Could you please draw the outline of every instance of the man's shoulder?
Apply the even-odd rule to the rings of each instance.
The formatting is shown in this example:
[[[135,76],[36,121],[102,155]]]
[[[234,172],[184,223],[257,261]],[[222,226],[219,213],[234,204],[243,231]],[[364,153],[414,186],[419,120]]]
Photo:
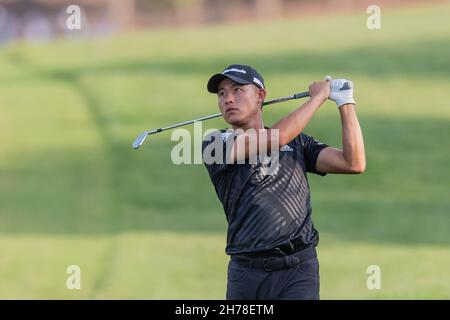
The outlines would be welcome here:
[[[307,134],[307,133],[302,132],[294,139],[298,139],[298,140],[301,144],[303,146],[308,142],[312,141],[319,142],[312,136]]]
[[[302,147],[304,146],[304,141],[306,141],[308,137],[308,135],[306,133],[302,132],[300,134],[293,139],[294,143],[295,143]]]

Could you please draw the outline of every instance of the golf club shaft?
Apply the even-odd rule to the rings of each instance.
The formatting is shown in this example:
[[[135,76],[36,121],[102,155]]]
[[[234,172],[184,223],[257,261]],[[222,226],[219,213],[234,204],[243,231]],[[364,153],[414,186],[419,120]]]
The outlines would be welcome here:
[[[175,128],[195,123],[195,122],[202,121],[219,117],[223,115],[220,113],[211,115],[207,116],[196,119],[183,122],[168,126],[155,129],[149,131],[145,131],[140,135],[135,140],[132,145],[135,149],[139,148],[143,143],[145,139],[148,135],[154,134]],[[303,98],[309,96],[309,92],[307,91],[289,96],[271,100],[264,102],[263,105],[264,106],[291,100]]]
[[[222,115],[221,113],[211,115],[192,120],[187,121],[161,128],[148,131],[148,135],[161,132],[167,130],[187,125],[192,124],[195,122],[207,120],[219,117],[223,116]],[[263,103],[263,106],[278,103],[295,99],[297,99],[309,96],[309,92],[303,92],[301,93],[295,94],[291,96],[284,97],[272,100],[267,101]]]

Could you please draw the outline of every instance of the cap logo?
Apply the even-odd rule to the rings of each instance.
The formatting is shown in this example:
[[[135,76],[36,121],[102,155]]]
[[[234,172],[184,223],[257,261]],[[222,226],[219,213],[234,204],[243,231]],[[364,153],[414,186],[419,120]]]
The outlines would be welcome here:
[[[264,86],[260,80],[258,78],[254,77],[253,80],[253,82],[257,83],[259,85],[263,88],[264,88]]]
[[[246,70],[242,69],[232,68],[228,69],[227,69],[223,71],[223,74],[230,72],[237,72],[245,74],[247,73]]]

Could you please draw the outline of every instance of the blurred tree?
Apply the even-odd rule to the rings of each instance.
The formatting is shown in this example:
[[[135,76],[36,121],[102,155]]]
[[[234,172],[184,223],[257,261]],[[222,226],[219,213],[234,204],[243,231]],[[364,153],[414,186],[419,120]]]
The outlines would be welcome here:
[[[258,18],[259,19],[276,18],[281,16],[282,10],[282,4],[283,6],[282,0],[269,0],[271,1],[263,0],[254,0],[254,5],[257,19]]]
[[[204,2],[203,0],[172,0],[175,10],[175,14],[177,23],[182,25],[194,23],[195,24],[203,23],[205,21]]]
[[[108,11],[114,25],[115,25],[120,29],[128,29],[133,27],[136,20],[135,0],[108,0]]]

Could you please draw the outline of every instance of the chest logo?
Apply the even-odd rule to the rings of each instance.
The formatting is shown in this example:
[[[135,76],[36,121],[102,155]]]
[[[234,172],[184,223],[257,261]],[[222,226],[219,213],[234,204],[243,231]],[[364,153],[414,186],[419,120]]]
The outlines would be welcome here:
[[[280,150],[281,151],[293,151],[293,150],[289,145],[285,145],[281,147]]]
[[[222,139],[224,142],[227,141],[228,137],[233,133],[231,132],[223,132],[222,134],[221,132]]]

